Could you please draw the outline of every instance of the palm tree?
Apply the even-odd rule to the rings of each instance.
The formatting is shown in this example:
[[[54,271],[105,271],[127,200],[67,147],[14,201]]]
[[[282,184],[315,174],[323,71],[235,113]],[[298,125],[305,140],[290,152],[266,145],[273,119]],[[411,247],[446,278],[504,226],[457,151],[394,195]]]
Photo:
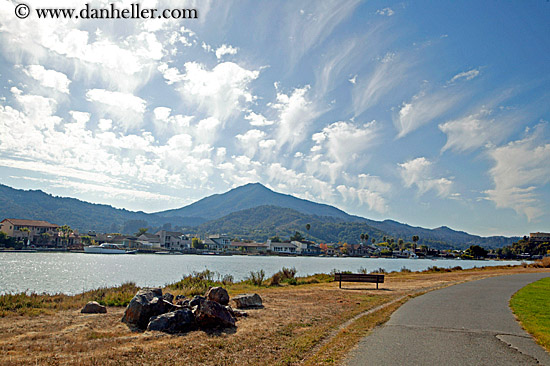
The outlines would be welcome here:
[[[398,243],[400,251],[402,252],[403,250],[403,246],[404,242],[403,239],[399,238],[401,239],[398,239]]]
[[[26,247],[29,244],[30,234],[31,231],[30,230],[28,227],[24,227],[19,229],[20,232],[25,232],[26,234],[27,239],[25,243],[24,244]]]
[[[311,227],[312,226],[308,223],[307,225],[306,223],[305,229],[306,227],[308,238],[309,236],[309,231]]]
[[[413,250],[416,250],[417,246],[417,244],[416,244],[419,240],[419,236],[415,235],[412,237],[413,245]]]
[[[71,233],[73,233],[73,230],[68,225],[64,225],[58,230],[62,233],[62,237],[65,242],[65,245],[68,246],[68,239]]]
[[[361,244],[364,244],[365,236],[365,235],[366,234],[362,233],[360,234]]]
[[[376,242],[375,238],[372,238],[371,243],[374,245]]]

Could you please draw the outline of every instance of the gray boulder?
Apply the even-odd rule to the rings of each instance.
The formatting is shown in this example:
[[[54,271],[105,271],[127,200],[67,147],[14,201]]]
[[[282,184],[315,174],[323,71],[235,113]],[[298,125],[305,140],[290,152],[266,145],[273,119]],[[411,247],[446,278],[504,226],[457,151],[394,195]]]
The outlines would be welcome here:
[[[170,303],[173,303],[174,297],[175,296],[170,293],[166,293],[161,297],[165,300]]]
[[[151,318],[146,330],[153,331],[160,331],[168,333],[176,333],[185,332],[190,330],[194,328],[195,324],[195,319],[193,313],[188,309],[179,310],[159,315]]]
[[[239,309],[252,308],[259,308],[263,307],[262,301],[261,297],[257,294],[242,294],[234,297],[232,299],[235,303],[237,308]]]
[[[222,305],[228,305],[229,303],[229,295],[227,291],[222,287],[211,287],[205,295],[208,300],[217,302],[218,303]]]
[[[193,311],[197,325],[202,328],[227,327],[235,327],[235,319],[226,307],[214,301],[202,300],[193,309]]]
[[[202,296],[198,295],[196,295],[189,301],[188,306],[193,307],[197,306],[202,301],[206,300],[206,298]]]
[[[175,310],[173,305],[162,298],[162,289],[144,289],[139,291],[130,302],[123,316],[122,321],[132,328],[142,329],[142,330],[146,329],[150,319],[152,317]]]
[[[107,310],[105,306],[101,305],[97,302],[93,301],[89,301],[81,310],[81,313],[93,314],[106,313],[107,313]]]

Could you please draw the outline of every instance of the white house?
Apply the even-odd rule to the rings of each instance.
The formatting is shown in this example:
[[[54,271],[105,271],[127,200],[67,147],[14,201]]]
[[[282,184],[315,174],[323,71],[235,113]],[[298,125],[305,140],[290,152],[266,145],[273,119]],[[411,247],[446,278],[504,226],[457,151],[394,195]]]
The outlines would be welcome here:
[[[268,239],[269,249],[270,251],[276,253],[296,254],[297,252],[297,247],[295,244],[287,242],[272,242]]]

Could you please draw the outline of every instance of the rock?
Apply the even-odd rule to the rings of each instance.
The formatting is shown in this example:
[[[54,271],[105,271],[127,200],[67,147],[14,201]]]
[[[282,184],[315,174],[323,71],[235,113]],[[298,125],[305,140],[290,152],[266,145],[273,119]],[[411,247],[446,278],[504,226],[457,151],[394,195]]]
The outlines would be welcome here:
[[[236,310],[231,307],[231,306],[228,305],[224,307],[230,312],[230,313],[234,318],[245,317],[249,316],[247,315],[249,314],[244,311]]]
[[[107,313],[107,310],[105,306],[101,305],[98,302],[92,301],[90,302],[89,302],[81,309],[81,313],[95,314],[102,313]]]
[[[202,328],[225,327],[235,327],[235,318],[231,314],[226,307],[214,301],[206,300],[201,300],[197,306],[193,308],[196,322],[198,326]]]
[[[176,301],[181,300],[185,300],[186,298],[186,296],[182,295],[178,295],[175,297]]]
[[[236,304],[237,309],[252,308],[259,308],[263,307],[262,301],[261,297],[257,294],[243,294],[233,297],[232,299]]]
[[[206,300],[206,298],[202,296],[196,295],[189,301],[189,306],[192,307],[196,306],[202,301]]]
[[[218,303],[222,305],[228,305],[229,303],[229,295],[227,291],[222,287],[211,287],[205,295],[208,300],[217,302]]]
[[[195,324],[195,319],[193,313],[188,309],[179,310],[159,315],[151,318],[146,330],[153,331],[160,331],[170,333],[186,332],[194,328]]]
[[[161,297],[166,301],[170,303],[173,303],[174,297],[172,294],[168,293],[165,294]]]
[[[138,292],[131,301],[125,311],[122,321],[132,328],[146,329],[150,319],[152,317],[169,312],[174,310],[174,306],[162,298],[162,289],[145,289]]]

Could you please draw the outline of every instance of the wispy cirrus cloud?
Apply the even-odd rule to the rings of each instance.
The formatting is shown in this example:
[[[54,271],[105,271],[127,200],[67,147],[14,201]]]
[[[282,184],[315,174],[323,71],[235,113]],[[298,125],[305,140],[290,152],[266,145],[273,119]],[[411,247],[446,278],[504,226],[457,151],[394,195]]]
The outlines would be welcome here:
[[[451,179],[442,177],[443,178],[433,178],[433,163],[424,157],[414,158],[403,163],[398,164],[401,177],[406,187],[416,186],[420,195],[422,195],[431,190],[433,190],[441,197],[447,197],[451,196],[453,183]]]
[[[540,201],[538,191],[550,182],[550,144],[547,134],[548,125],[544,123],[536,126],[532,131],[528,131],[525,137],[502,146],[493,148],[488,151],[488,155],[493,160],[494,165],[489,172],[494,184],[494,188],[486,191],[486,198],[494,202],[497,208],[511,208],[519,214],[525,215],[530,222],[547,213],[547,207]]]

